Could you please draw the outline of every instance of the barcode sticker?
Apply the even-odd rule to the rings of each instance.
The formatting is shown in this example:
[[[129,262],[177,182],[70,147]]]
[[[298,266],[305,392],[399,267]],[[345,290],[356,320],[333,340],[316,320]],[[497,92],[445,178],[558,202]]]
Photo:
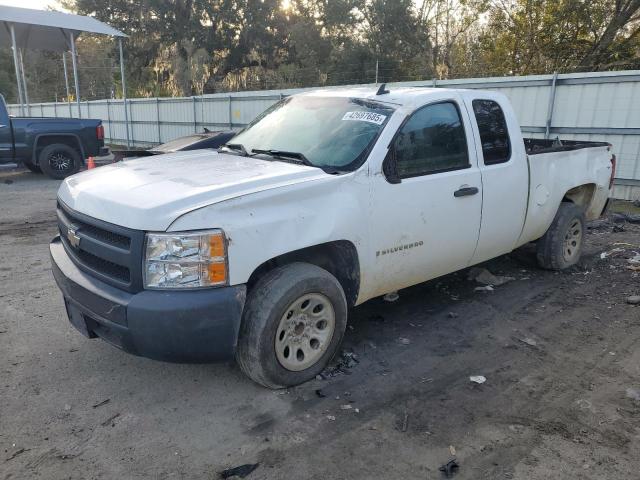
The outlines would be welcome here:
[[[346,112],[342,119],[343,120],[359,121],[363,121],[380,125],[386,120],[387,116],[372,112],[362,111],[352,111],[350,112]]]

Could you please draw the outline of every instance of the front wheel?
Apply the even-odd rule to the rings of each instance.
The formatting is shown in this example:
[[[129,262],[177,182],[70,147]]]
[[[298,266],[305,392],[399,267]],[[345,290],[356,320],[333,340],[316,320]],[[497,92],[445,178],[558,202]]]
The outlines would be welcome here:
[[[585,230],[585,217],[583,208],[572,203],[562,202],[552,223],[547,232],[537,243],[537,262],[543,268],[553,270],[562,270],[576,264],[579,260],[582,252]]]
[[[323,370],[339,349],[346,328],[347,312],[347,302],[340,284],[335,277],[322,268],[306,263],[294,263],[273,269],[259,280],[249,293],[245,306],[236,357],[241,368],[253,381],[270,388],[278,388],[296,385],[312,379]]]
[[[63,179],[79,171],[81,160],[81,156],[76,150],[69,146],[64,144],[52,144],[43,148],[39,156],[39,166],[44,174],[52,178],[57,179]]]

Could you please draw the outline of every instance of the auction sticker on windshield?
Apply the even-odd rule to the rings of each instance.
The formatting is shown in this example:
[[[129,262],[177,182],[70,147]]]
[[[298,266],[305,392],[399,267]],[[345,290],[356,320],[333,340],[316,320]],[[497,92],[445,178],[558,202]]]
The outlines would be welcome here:
[[[363,121],[372,123],[380,125],[387,119],[386,115],[382,115],[377,113],[364,111],[349,111],[351,112],[346,112],[342,119],[343,120]]]

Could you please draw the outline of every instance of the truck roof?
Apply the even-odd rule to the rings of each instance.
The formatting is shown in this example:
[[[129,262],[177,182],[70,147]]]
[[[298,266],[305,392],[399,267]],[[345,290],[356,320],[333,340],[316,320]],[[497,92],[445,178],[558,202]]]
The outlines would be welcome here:
[[[472,91],[468,89],[451,89],[427,87],[401,87],[395,88],[391,86],[386,87],[389,93],[377,95],[378,86],[373,86],[369,87],[350,87],[312,90],[297,95],[304,96],[331,97],[346,97],[366,99],[403,106],[412,106],[424,104],[432,96],[437,94],[440,99],[442,92],[448,91],[461,93]],[[474,94],[483,93],[496,95],[496,91],[481,90],[473,89]]]

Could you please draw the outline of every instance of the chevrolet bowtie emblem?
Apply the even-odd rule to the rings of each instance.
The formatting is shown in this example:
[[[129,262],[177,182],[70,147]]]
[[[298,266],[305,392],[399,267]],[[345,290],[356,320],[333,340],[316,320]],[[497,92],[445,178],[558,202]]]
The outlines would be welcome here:
[[[78,236],[73,228],[68,228],[67,233],[67,238],[72,247],[77,248],[80,244],[80,240],[81,240],[80,236]]]

